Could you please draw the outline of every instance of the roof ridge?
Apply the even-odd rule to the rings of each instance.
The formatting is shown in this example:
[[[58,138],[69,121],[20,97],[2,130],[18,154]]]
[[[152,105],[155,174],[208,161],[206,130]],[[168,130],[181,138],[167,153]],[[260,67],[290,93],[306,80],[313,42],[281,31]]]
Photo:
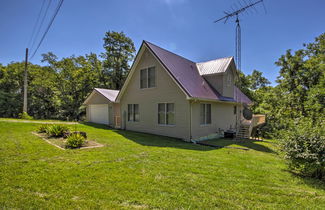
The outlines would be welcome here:
[[[195,63],[198,64],[210,62],[222,59],[226,59],[227,58],[227,59],[235,57],[233,56],[227,56],[227,57],[223,57],[210,60],[198,62]]]
[[[167,52],[175,55],[181,58],[191,62],[194,64],[195,64],[197,63],[184,57],[168,50],[163,48],[148,41],[144,40],[142,41],[145,42],[147,44],[149,44],[159,48]]]
[[[121,91],[119,90],[110,89],[104,88],[93,88],[99,90],[103,90],[116,91]]]

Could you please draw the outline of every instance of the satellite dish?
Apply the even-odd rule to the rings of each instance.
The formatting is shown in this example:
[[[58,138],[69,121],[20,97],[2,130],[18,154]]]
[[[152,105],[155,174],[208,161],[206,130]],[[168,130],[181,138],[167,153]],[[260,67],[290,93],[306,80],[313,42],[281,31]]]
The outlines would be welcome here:
[[[250,110],[246,107],[244,107],[243,113],[243,117],[247,120],[251,120],[253,116],[253,114],[251,110]]]

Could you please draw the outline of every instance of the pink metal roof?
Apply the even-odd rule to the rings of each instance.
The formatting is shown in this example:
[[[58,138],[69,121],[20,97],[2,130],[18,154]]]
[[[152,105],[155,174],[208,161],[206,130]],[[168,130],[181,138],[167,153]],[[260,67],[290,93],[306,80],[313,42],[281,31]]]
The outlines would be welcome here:
[[[147,45],[166,68],[174,78],[190,97],[219,100],[219,98],[204,79],[200,76],[199,72],[195,63],[189,60],[175,54],[159,47],[149,42],[144,41]]]
[[[147,41],[143,41],[153,53],[160,61],[165,67],[177,82],[190,97],[203,99],[235,102],[236,101],[245,103],[247,102],[251,103],[251,100],[237,88],[234,89],[235,93],[236,99],[223,96],[210,86],[201,75],[196,63],[173,53],[157,46]],[[220,69],[224,69],[227,62],[229,66],[232,56],[221,61],[212,61],[213,65],[208,64],[204,66],[207,66],[209,70],[208,72],[213,72],[212,67],[217,65],[216,62],[217,62]]]
[[[101,94],[106,98],[112,102],[115,102],[117,96],[119,92],[119,90],[106,89],[96,88],[94,89]]]
[[[241,91],[238,87],[234,86],[234,97],[235,101],[242,103],[248,104],[252,104],[253,102]]]

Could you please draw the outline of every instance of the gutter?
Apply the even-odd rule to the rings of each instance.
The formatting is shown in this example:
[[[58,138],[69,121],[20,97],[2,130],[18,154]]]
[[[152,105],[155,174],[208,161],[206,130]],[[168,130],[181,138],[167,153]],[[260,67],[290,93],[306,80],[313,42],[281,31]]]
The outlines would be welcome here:
[[[187,100],[194,101],[205,101],[210,102],[221,103],[236,104],[241,104],[240,102],[230,101],[226,101],[211,99],[202,98],[186,97]]]

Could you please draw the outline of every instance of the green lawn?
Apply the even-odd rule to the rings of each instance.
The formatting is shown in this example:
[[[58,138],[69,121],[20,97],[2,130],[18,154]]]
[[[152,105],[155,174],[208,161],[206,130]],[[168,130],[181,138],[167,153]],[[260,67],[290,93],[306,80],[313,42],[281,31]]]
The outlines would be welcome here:
[[[72,121],[64,121],[60,120],[46,119],[39,120],[37,119],[33,119],[29,120],[17,118],[0,118],[0,122],[5,121],[5,122],[12,121],[12,122],[19,121],[28,121],[43,122],[56,123],[61,122],[65,123],[70,122],[74,122]]]
[[[319,182],[309,179],[300,178],[288,172],[285,163],[277,154],[273,143],[269,141],[254,143],[260,145],[240,145],[251,149],[247,151],[234,149],[220,149],[187,143],[170,138],[125,131],[109,130],[102,126],[90,125],[77,125],[78,130],[86,131],[90,139],[94,139],[106,146],[101,148],[78,150],[61,150],[30,133],[40,125],[27,123],[0,122],[0,209],[20,208],[25,209],[51,209],[100,208],[131,209],[135,208],[198,209],[224,208],[229,209],[247,208],[292,209],[325,209],[325,186]],[[229,142],[224,144],[232,146]]]

